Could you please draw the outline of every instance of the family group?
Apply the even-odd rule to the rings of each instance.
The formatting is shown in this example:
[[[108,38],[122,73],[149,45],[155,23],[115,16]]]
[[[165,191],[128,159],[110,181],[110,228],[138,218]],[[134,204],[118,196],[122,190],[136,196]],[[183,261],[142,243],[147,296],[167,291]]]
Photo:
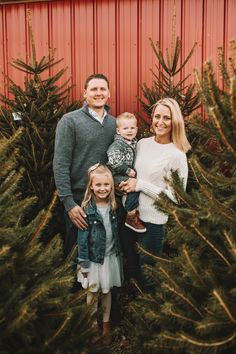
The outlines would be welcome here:
[[[110,115],[107,103],[110,96],[109,81],[104,74],[93,74],[87,78],[84,87],[84,104],[82,108],[64,115],[57,125],[53,166],[55,182],[59,197],[65,208],[66,230],[64,241],[64,255],[68,255],[77,242],[78,248],[76,280],[88,289],[87,302],[96,312],[98,301],[97,293],[102,293],[101,299],[103,310],[103,334],[110,333],[111,289],[115,287],[122,287],[123,273],[126,278],[135,278],[147,291],[150,285],[142,271],[141,265],[149,260],[137,254],[136,242],[155,255],[161,254],[165,237],[165,226],[169,216],[157,209],[154,203],[162,192],[175,202],[175,196],[170,184],[172,171],[177,171],[186,189],[188,170],[186,152],[191,148],[186,136],[183,117],[178,103],[173,98],[164,98],[153,104],[151,116],[153,136],[137,140],[136,136],[138,131],[137,120],[134,114],[127,112],[122,113],[116,118]],[[125,262],[125,273],[122,269]]]

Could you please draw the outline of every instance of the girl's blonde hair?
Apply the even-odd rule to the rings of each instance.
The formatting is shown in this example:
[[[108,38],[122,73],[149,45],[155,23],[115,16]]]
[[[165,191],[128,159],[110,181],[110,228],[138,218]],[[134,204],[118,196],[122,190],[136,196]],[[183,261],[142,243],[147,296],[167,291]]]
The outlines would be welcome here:
[[[84,209],[89,205],[92,200],[96,201],[95,200],[95,196],[93,190],[91,189],[92,181],[93,183],[93,178],[97,175],[106,175],[108,178],[111,184],[111,192],[109,198],[109,202],[112,208],[112,209],[116,209],[115,190],[113,177],[111,172],[107,166],[97,163],[89,168],[88,173],[88,181],[86,189],[84,198],[80,206]]]
[[[161,105],[165,106],[169,108],[171,114],[172,124],[172,128],[171,137],[173,142],[178,149],[184,152],[187,152],[191,147],[190,143],[189,143],[186,135],[184,121],[179,105],[176,100],[175,100],[171,98],[163,98],[156,102],[156,103],[153,107],[152,113],[152,117],[153,119],[154,112],[157,106]]]

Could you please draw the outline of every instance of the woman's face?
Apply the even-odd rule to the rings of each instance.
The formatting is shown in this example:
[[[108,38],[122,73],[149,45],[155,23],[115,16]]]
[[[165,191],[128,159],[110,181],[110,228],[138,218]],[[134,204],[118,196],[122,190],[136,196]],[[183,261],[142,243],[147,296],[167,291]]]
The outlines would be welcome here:
[[[152,127],[156,136],[160,138],[166,142],[171,142],[172,122],[171,113],[169,108],[161,104],[156,107],[154,111],[152,123]]]

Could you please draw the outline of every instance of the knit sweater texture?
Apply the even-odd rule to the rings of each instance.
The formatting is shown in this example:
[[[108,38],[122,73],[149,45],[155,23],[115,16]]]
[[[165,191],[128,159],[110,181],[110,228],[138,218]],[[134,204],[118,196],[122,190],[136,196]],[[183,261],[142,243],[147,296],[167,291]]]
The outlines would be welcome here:
[[[139,207],[140,219],[146,222],[157,224],[165,224],[169,216],[158,210],[154,204],[160,193],[163,192],[175,202],[173,192],[168,184],[165,180],[165,178],[170,179],[171,175],[171,170],[175,171],[178,170],[179,175],[183,182],[184,188],[186,188],[188,173],[188,168],[186,154],[178,149],[173,143],[165,144],[160,144],[155,141],[154,137],[146,138],[140,140],[137,145],[137,155],[135,164],[135,168],[137,172],[137,180],[136,191],[140,191],[139,202]]]
[[[125,138],[118,134],[116,134],[113,142],[110,146],[107,152],[108,160],[107,164],[113,173],[114,181],[116,185],[123,181],[127,180],[129,178],[127,174],[129,169],[134,167],[135,153],[137,142],[136,138],[132,140],[130,145]]]
[[[65,114],[59,122],[56,129],[55,147],[53,165],[54,177],[59,197],[67,211],[75,206],[82,201],[87,183],[87,172],[90,167],[97,163],[106,164],[107,160],[107,149],[113,141],[116,128],[116,123],[115,118],[108,114],[105,117],[102,124],[98,121],[89,113],[87,104],[80,109],[66,114]]]

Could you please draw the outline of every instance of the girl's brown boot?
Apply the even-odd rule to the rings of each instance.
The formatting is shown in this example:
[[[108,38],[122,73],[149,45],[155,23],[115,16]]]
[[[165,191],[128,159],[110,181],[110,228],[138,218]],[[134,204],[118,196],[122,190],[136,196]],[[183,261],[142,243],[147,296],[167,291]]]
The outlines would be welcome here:
[[[110,345],[112,341],[111,326],[110,322],[103,322],[103,343],[106,345]]]

